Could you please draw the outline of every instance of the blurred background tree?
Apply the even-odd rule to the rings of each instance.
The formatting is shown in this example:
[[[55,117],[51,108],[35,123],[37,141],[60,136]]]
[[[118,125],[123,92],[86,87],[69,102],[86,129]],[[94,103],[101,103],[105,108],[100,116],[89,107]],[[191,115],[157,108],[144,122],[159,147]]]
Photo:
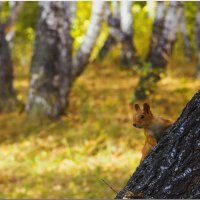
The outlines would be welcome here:
[[[176,42],[177,32],[179,27],[182,34],[182,38],[184,46],[184,51],[187,58],[192,60],[192,47],[190,37],[193,33],[187,31],[187,27],[185,15],[192,15],[192,13],[187,14],[189,10],[185,9],[181,2],[158,2],[155,11],[155,18],[153,19],[153,13],[147,16],[149,11],[144,9],[147,9],[145,2],[135,2],[133,7],[133,2],[108,2],[102,7],[101,14],[99,18],[94,14],[99,10],[95,7],[95,3],[91,8],[91,3],[87,3],[86,11],[91,10],[92,15],[91,17],[83,12],[77,12],[78,7],[86,5],[79,1],[77,7],[75,2],[69,5],[71,11],[70,32],[73,39],[72,50],[72,66],[65,72],[72,75],[62,76],[64,77],[71,76],[70,80],[66,81],[70,86],[74,78],[80,75],[87,65],[88,61],[92,58],[93,60],[97,57],[104,58],[108,53],[110,48],[117,45],[119,43],[121,47],[121,61],[119,65],[128,66],[137,71],[139,70],[140,79],[134,93],[134,99],[143,100],[149,96],[155,90],[157,83],[165,70],[164,70],[172,55],[172,51],[173,47]],[[15,12],[7,18],[11,21],[16,21],[17,17],[19,18],[15,26],[12,31],[8,31],[7,38],[13,38],[14,32],[16,32],[13,49],[18,48],[11,56],[15,58],[15,63],[21,65],[30,63],[30,58],[32,50],[38,7],[37,3],[32,3],[31,10],[27,2]],[[66,89],[65,100],[64,106],[61,106],[61,101],[53,97],[57,108],[60,107],[60,111],[56,111],[52,116],[58,116],[65,110],[68,100],[68,96],[70,89]],[[31,84],[29,92],[29,98],[26,107],[26,111],[30,111],[32,107],[31,99],[34,95],[30,93],[34,91]],[[143,34],[146,40],[137,39],[137,30],[135,36],[133,35],[134,29],[139,30],[144,30]],[[27,48],[27,56],[22,56],[20,51],[22,38],[26,43],[23,48]],[[145,21],[148,26],[138,27],[141,20]],[[80,28],[80,23],[83,18],[87,23]],[[53,85],[54,78],[50,78],[49,84],[55,89]],[[45,95],[47,100],[52,101],[51,94]],[[3,15],[8,15],[8,10],[5,5]],[[36,46],[34,51],[41,55],[42,50],[38,50]],[[50,116],[54,109],[52,107],[46,116]],[[143,48],[137,47],[137,43],[142,43]],[[70,47],[66,47],[66,51],[71,52]],[[51,102],[48,106],[43,104],[42,108],[50,106]],[[33,55],[32,66],[35,61]],[[104,18],[103,26],[100,25]],[[96,42],[98,35],[100,39]],[[192,7],[197,6],[193,3]],[[11,73],[13,70],[7,70]],[[62,88],[71,87],[71,86],[62,87]],[[33,82],[31,77],[30,83]],[[118,52],[117,48],[114,52]],[[142,50],[146,48],[146,52]],[[61,80],[65,81],[65,77]],[[134,14],[134,8],[136,11]],[[42,62],[48,62],[43,60]],[[58,77],[52,72],[55,76]]]

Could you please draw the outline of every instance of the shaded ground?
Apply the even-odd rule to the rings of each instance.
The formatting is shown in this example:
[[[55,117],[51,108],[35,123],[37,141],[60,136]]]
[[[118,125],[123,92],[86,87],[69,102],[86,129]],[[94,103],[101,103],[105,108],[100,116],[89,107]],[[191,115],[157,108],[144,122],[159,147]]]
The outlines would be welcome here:
[[[131,119],[132,111],[129,106],[132,96],[132,91],[139,78],[130,71],[119,69],[115,63],[109,64],[106,61],[100,64],[96,63],[91,64],[84,74],[75,84],[71,95],[69,110],[68,115],[62,117],[60,121],[55,122],[38,127],[34,124],[27,123],[24,114],[20,114],[16,111],[12,113],[0,115],[0,197],[15,198],[114,198],[115,194],[104,184],[99,180],[104,179],[117,190],[121,189],[137,166],[141,156],[140,151],[142,147],[144,137],[142,131],[134,129],[132,127]],[[199,88],[200,81],[196,81],[192,79],[193,65],[170,62],[168,73],[159,84],[158,90],[149,101],[154,112],[173,120],[179,115],[183,107]],[[27,92],[28,80],[26,72],[22,72],[17,68],[15,84],[18,92],[18,98],[25,102]],[[175,65],[179,67],[174,71]]]

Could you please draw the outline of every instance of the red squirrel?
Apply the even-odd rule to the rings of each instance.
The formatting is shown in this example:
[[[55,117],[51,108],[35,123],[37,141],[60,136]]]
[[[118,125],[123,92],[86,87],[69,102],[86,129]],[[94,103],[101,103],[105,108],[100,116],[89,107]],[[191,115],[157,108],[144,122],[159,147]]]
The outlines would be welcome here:
[[[145,138],[145,142],[142,151],[142,156],[141,161],[147,156],[152,149],[157,143],[157,142],[162,136],[162,135],[166,129],[172,125],[172,123],[171,121],[155,115],[154,116],[152,112],[148,103],[144,103],[143,108],[142,110],[138,104],[135,104],[135,111],[136,111],[133,116],[133,126],[137,128],[143,128],[144,130]]]

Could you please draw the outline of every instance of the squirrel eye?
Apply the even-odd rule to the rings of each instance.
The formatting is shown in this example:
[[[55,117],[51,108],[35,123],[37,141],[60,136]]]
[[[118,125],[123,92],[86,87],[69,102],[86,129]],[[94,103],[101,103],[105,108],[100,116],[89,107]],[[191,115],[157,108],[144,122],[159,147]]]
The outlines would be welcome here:
[[[140,119],[144,119],[144,115],[142,115],[141,114]]]

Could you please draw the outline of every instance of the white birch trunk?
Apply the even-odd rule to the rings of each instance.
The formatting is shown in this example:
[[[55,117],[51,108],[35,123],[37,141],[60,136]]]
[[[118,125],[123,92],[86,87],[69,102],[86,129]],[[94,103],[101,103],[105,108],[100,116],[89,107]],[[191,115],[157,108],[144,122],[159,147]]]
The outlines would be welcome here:
[[[155,90],[156,86],[156,84],[160,79],[160,74],[163,73],[171,55],[174,44],[176,39],[176,35],[179,25],[179,23],[182,11],[182,6],[183,6],[182,2],[178,1],[171,1],[168,8],[166,16],[164,20],[163,25],[161,24],[162,29],[157,32],[161,34],[160,38],[158,35],[158,37],[157,44],[151,45],[151,47],[147,60],[151,65],[149,69],[148,73],[141,77],[137,87],[136,88],[135,95],[136,99],[140,99],[140,100],[144,99]]]
[[[107,54],[112,47],[113,46],[116,44],[116,40],[110,33],[110,29],[109,27],[109,32],[107,38],[104,43],[102,47],[99,52],[98,57],[101,59],[103,59]],[[104,19],[104,20],[108,22],[110,17],[115,16],[115,18],[120,17],[119,7],[118,6],[118,2],[114,1],[112,1],[113,14],[112,14],[111,10],[109,6],[109,2],[106,2],[105,6]]]
[[[163,31],[164,21],[166,11],[166,7],[165,2],[161,1],[158,1],[157,3],[155,16],[154,21],[153,28],[151,36],[151,40],[149,50],[149,54],[151,54],[151,52],[155,50],[155,48],[157,48],[158,43],[159,43],[162,32]],[[151,55],[147,56],[149,57]]]
[[[175,41],[179,23],[182,12],[182,3],[180,2],[171,1],[170,4],[166,17],[164,25],[163,35],[163,39],[168,41],[168,43],[173,44],[174,40]],[[168,50],[171,51],[171,46],[170,44]]]
[[[155,17],[154,16],[155,2],[154,0],[147,0],[147,4],[148,16],[151,18]]]
[[[70,36],[70,17],[71,19],[70,2],[58,2],[39,2],[39,18],[37,26],[36,35],[32,60],[31,69],[31,74],[28,98],[28,101],[26,105],[26,110],[30,116],[51,117],[59,117],[65,110],[67,105],[68,97],[71,87],[71,56],[72,40]]]
[[[78,76],[82,73],[85,68],[97,39],[97,38],[99,35],[103,18],[105,2],[101,1],[94,1],[93,4],[92,8],[92,12],[89,26],[85,37],[83,42],[80,46],[74,58],[73,59],[73,66],[72,75],[74,78]]]
[[[138,61],[137,55],[136,54],[136,50],[133,41],[133,20],[132,5],[133,5],[132,1],[124,0],[122,0],[120,6],[120,18],[121,32],[122,30],[124,37],[124,41],[123,39],[122,43],[121,60],[124,65],[128,67],[132,66],[132,64],[136,64]]]
[[[132,5],[132,1],[124,0],[122,1],[121,2],[120,11],[121,25],[121,29],[124,34],[132,37],[133,33],[133,26],[132,28],[133,22]]]
[[[182,14],[182,2],[175,1],[171,1],[165,17],[163,25],[163,30],[161,31],[161,35],[156,46],[153,47],[155,48],[150,50],[152,50],[151,55],[149,59],[152,64],[152,67],[155,68],[163,68],[165,67],[172,52],[172,48],[174,43],[176,39],[176,34],[179,26],[180,18]]]
[[[113,16],[114,17],[120,18],[120,4],[118,3],[121,3],[117,1],[113,1],[111,2],[112,8],[113,12],[112,10]]]
[[[9,30],[10,31],[6,32],[6,39],[9,43],[11,45],[15,35],[15,31],[13,27],[18,17],[20,12],[22,9],[24,2],[10,1],[9,0],[10,13],[8,17],[7,22],[6,21],[5,25],[8,29],[9,26]]]
[[[99,57],[102,58],[104,57],[111,47],[117,43],[121,43],[122,47],[121,52],[121,60],[123,64],[123,65],[128,67],[138,62],[138,57],[137,59],[136,50],[133,41],[133,27],[132,2],[127,0],[119,2],[113,1],[112,2],[112,13],[107,3],[107,5],[105,14],[106,16],[106,20],[109,27],[109,34],[104,44],[99,53]]]

